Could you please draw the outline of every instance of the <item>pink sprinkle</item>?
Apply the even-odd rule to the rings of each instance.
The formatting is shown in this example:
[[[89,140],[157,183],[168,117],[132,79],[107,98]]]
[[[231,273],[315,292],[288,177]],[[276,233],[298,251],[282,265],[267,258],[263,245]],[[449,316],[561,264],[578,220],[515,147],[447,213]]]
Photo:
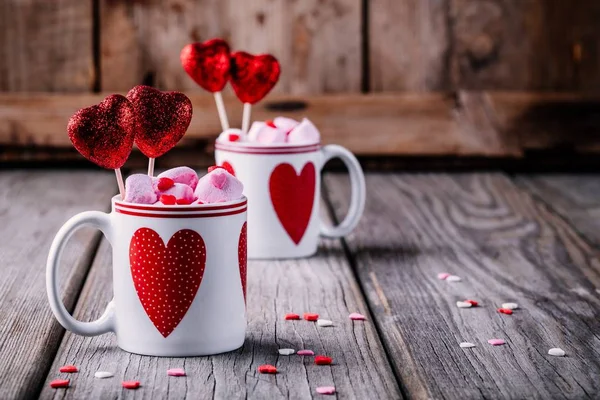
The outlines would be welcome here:
[[[167,371],[167,375],[172,376],[186,376],[184,369],[180,368],[172,368]]]
[[[317,393],[322,394],[330,395],[335,394],[335,387],[331,386],[327,386],[325,387],[317,387],[316,389]]]
[[[446,280],[450,275],[451,274],[445,272],[443,273],[439,273],[437,276],[438,279],[441,280]]]
[[[297,354],[301,356],[313,356],[314,354],[315,353],[311,350],[301,350],[297,351]]]
[[[488,339],[488,343],[494,346],[504,345],[506,342],[502,339],[490,339],[489,341]]]
[[[366,320],[366,317],[364,315],[357,313],[351,313],[349,316],[350,319],[353,320]]]

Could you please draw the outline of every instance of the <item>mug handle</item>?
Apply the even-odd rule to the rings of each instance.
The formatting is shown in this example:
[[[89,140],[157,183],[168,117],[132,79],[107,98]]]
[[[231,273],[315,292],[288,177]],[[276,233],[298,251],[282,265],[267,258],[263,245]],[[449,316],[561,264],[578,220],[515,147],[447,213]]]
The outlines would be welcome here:
[[[46,287],[50,306],[55,316],[61,325],[66,329],[83,336],[94,336],[109,332],[114,330],[114,305],[112,300],[108,305],[104,313],[98,320],[91,322],[81,322],[71,316],[65,307],[59,295],[57,268],[63,250],[68,240],[76,230],[85,225],[91,226],[101,230],[110,242],[110,228],[111,226],[110,215],[99,211],[89,211],[75,215],[65,223],[57,233],[51,246],[47,261],[46,274]]]
[[[336,157],[341,159],[348,169],[351,183],[351,200],[349,209],[347,215],[339,225],[335,226],[329,226],[321,222],[320,229],[320,234],[325,237],[333,238],[337,238],[345,236],[351,232],[357,225],[364,210],[366,193],[364,174],[360,165],[357,159],[350,151],[343,147],[338,145],[327,145],[321,148],[321,159],[320,170],[331,159]]]

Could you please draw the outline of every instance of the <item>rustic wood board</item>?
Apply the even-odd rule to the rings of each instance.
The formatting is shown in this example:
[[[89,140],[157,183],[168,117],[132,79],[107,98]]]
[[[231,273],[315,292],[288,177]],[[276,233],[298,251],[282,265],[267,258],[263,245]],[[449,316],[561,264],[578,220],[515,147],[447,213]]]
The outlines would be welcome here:
[[[30,399],[35,397],[39,392],[58,347],[64,331],[53,317],[48,304],[45,285],[45,263],[51,243],[57,231],[67,219],[79,212],[97,209],[107,209],[107,199],[117,190],[113,175],[105,173],[83,172],[49,172],[3,171],[0,175],[0,185],[3,189],[0,198],[0,213],[2,222],[0,230],[2,278],[0,282],[0,314],[3,322],[0,326],[1,347],[3,355],[0,359],[0,374],[2,381],[0,388],[0,398],[11,399]],[[98,231],[83,229],[72,237],[63,254],[62,266],[59,271],[60,286],[67,309],[72,309],[83,284],[99,239]]]
[[[599,329],[600,253],[574,232],[566,221],[501,174],[426,175],[368,174],[367,179],[368,194],[366,212],[359,226],[346,240],[354,260],[356,272],[405,392],[412,398],[594,398],[600,389]],[[348,204],[348,185],[344,176],[330,175],[324,179],[335,211],[341,214]],[[517,301],[521,307],[511,316],[496,313],[496,308],[506,301]],[[465,299],[477,299],[482,306],[472,309],[458,309],[454,302]],[[437,280],[439,272],[448,272],[461,276],[463,281],[455,283]],[[568,354],[563,359],[545,354],[551,347],[562,347]],[[490,346],[486,341],[491,338],[503,338],[508,344],[498,347]],[[463,341],[474,342],[477,347],[463,350],[457,345]]]
[[[49,381],[60,376],[71,379],[71,387],[65,391],[58,390],[62,398],[205,398],[233,399],[242,398],[313,398],[317,386],[335,385],[341,398],[401,398],[398,386],[370,317],[369,321],[353,323],[347,318],[350,312],[368,313],[361,293],[338,241],[326,241],[316,256],[302,260],[248,262],[248,327],[246,343],[242,349],[222,355],[190,358],[162,358],[133,355],[118,349],[113,334],[87,339],[67,333],[50,371],[41,398],[53,398],[58,392],[49,387]],[[75,311],[76,318],[90,320],[97,318],[111,298],[111,251],[107,242],[103,240]],[[328,354],[334,358],[334,366],[315,366],[312,357],[278,356],[277,348],[312,349],[318,354]],[[284,321],[283,316],[289,312],[318,312],[322,317],[334,320],[335,326],[331,328],[318,328],[314,323],[305,321]],[[276,365],[279,371],[277,376],[258,375],[257,367],[266,363]],[[136,379],[141,381],[141,387],[134,392],[122,389],[120,385],[123,379]],[[166,369],[183,366],[187,373],[187,378],[175,378],[166,376]],[[58,368],[66,364],[76,364],[81,371],[76,374],[58,374]],[[115,378],[101,380],[93,378],[97,370],[114,371]]]
[[[33,91],[57,91],[66,92],[91,90],[94,86],[96,76],[93,63],[92,33],[92,0],[56,0],[52,1],[38,0],[9,0],[0,2],[0,91],[22,92]]]
[[[532,192],[537,200],[544,203],[551,209],[566,219],[575,230],[596,246],[600,246],[600,176],[596,174],[542,174],[540,175],[517,175],[516,183]]]
[[[202,90],[184,73],[179,60],[179,53],[187,43],[218,37],[228,40],[233,50],[242,50],[254,53],[273,53],[282,64],[282,75],[274,91],[295,94],[341,92],[359,92],[361,83],[361,0],[320,1],[314,0],[298,2],[282,0],[264,0],[248,2],[228,1],[208,1],[200,2],[189,0],[174,2],[121,2],[101,0],[101,64],[102,90],[126,91],[133,86],[145,82],[161,88],[181,90]]]

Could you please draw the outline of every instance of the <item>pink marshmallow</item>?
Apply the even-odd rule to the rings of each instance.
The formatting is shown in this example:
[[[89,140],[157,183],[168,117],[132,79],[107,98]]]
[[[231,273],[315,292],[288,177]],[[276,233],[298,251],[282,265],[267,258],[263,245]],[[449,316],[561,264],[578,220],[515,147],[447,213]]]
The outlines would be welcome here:
[[[304,118],[301,123],[296,126],[289,134],[287,137],[288,143],[319,143],[320,139],[320,134],[318,130],[311,121],[306,118]]]
[[[275,128],[269,126],[263,122],[254,122],[251,127],[248,134],[248,140],[252,142],[256,142],[265,144],[278,143],[285,143],[286,139],[286,133],[283,129]]]
[[[180,183],[175,183],[172,187],[164,191],[161,191],[156,188],[157,194],[160,199],[160,195],[166,194],[167,195],[173,195],[178,200],[182,199],[188,201],[190,203],[195,202],[196,198],[193,191],[190,186]]]
[[[193,190],[195,189],[199,178],[196,172],[192,169],[186,166],[182,166],[167,170],[158,175],[157,178],[162,178],[164,177],[172,179],[175,183],[179,183],[187,185]]]
[[[299,122],[291,118],[283,117],[276,117],[273,121],[274,125],[278,128],[286,132],[287,133],[294,129],[299,123]]]
[[[231,128],[224,131],[219,135],[218,140],[220,142],[243,142],[247,141],[247,135],[240,129]],[[238,140],[235,140],[237,136]]]
[[[126,179],[125,188],[125,201],[128,202],[142,204],[154,204],[158,199],[157,195],[153,187],[152,178],[145,174],[133,174]]]
[[[200,179],[194,193],[199,202],[206,203],[226,202],[239,199],[242,197],[243,185],[240,181],[224,169],[222,168],[217,168]]]

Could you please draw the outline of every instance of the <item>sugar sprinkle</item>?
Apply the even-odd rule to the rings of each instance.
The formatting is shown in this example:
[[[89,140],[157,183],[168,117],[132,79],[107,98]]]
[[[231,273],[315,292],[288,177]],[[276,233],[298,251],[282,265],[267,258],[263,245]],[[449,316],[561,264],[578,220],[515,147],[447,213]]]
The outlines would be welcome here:
[[[471,348],[476,346],[475,344],[468,342],[462,342],[458,345],[462,348]]]
[[[321,327],[326,327],[333,326],[333,322],[330,320],[322,319],[318,319],[317,321],[317,325]]]
[[[294,349],[286,348],[281,348],[283,349],[278,349],[279,354],[282,355],[288,356],[294,354],[295,352],[295,350]]]
[[[549,348],[548,354],[553,356],[562,357],[566,355],[565,351],[560,348],[551,348],[550,350]]]

